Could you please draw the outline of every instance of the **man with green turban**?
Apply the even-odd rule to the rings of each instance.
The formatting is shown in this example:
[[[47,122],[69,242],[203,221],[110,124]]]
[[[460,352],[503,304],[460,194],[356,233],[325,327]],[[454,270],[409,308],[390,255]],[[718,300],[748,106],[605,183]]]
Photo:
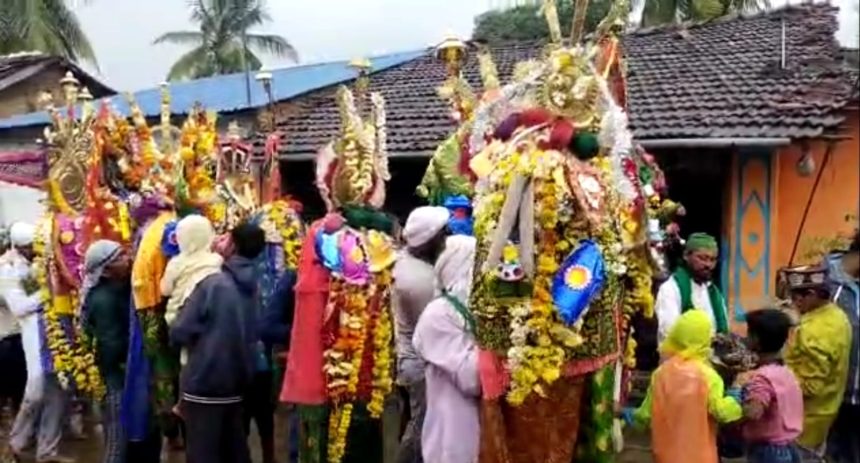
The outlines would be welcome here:
[[[658,320],[658,336],[660,343],[665,339],[671,328],[684,312],[695,309],[702,310],[708,314],[717,332],[726,334],[729,330],[725,299],[719,288],[711,281],[718,257],[718,246],[715,238],[705,233],[693,233],[687,238],[684,255],[684,260],[669,279],[660,286],[656,300],[655,308]]]

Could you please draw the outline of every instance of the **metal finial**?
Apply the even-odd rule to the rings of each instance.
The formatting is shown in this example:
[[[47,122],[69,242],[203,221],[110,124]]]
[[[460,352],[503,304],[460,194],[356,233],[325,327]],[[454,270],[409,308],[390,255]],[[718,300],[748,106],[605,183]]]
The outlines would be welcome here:
[[[64,87],[69,86],[73,86],[77,87],[80,83],[78,79],[74,77],[71,71],[67,71],[63,78],[58,82]]]

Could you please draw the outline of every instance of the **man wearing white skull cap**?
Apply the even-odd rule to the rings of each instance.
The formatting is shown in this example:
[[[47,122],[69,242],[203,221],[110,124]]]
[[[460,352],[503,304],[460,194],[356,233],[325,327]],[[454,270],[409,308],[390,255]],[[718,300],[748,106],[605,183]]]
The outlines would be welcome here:
[[[75,461],[58,454],[62,431],[62,421],[65,409],[65,394],[56,379],[45,373],[41,358],[42,340],[39,325],[41,304],[37,293],[26,290],[24,282],[32,278],[30,261],[33,257],[32,245],[35,235],[35,226],[18,221],[10,227],[9,236],[11,247],[0,259],[0,292],[8,307],[19,323],[26,365],[26,384],[22,402],[9,436],[10,452],[17,458],[30,443],[32,438],[36,436],[36,463],[56,462],[61,463]]]
[[[398,256],[393,272],[394,281],[392,299],[394,310],[397,357],[397,383],[406,389],[409,397],[410,417],[398,452],[397,463],[417,463],[422,461],[420,439],[425,410],[424,363],[416,353],[412,343],[414,329],[423,310],[434,297],[434,264],[443,249],[450,215],[448,208],[425,206],[416,209],[409,215],[402,232],[406,247]]]

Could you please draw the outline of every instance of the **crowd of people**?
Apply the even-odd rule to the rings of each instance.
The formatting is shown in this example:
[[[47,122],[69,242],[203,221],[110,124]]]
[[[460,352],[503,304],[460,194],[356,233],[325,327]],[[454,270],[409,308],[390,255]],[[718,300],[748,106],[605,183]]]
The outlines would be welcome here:
[[[629,14],[626,2],[614,2],[588,42],[579,26],[564,39],[555,2],[543,3],[551,37],[541,59],[522,62],[504,88],[488,50],[478,51],[484,93],[478,97],[461,71],[470,46],[451,38],[436,53],[446,63],[447,77],[440,88],[458,128],[438,146],[416,191],[429,205],[415,208],[403,223],[384,210],[389,179],[385,97],[369,90],[370,73],[361,72],[354,90],[344,85],[335,92],[341,131],[316,156],[314,183],[327,210],[304,224],[300,205],[280,193],[277,132],[265,144],[264,163],[252,167],[253,144],[241,142],[237,127],[223,141],[214,116],[196,107],[182,126],[180,139],[155,141],[140,108],[130,101],[131,117],[86,106],[78,122],[70,86],[68,119],[49,106],[57,132],[48,134],[47,208],[37,227],[17,222],[10,229],[11,246],[0,259],[0,368],[3,396],[16,412],[6,453],[16,463],[27,456],[33,443],[37,463],[75,461],[58,451],[71,400],[78,415],[93,400],[104,439],[103,463],[159,463],[163,441],[183,444],[186,463],[250,463],[249,434],[256,427],[263,463],[612,463],[623,448],[623,426],[649,428],[655,463],[708,463],[745,455],[752,463],[858,462],[858,337],[860,245],[832,254],[820,265],[781,269],[777,286],[790,303],[748,312],[745,326],[712,278],[719,259],[717,239],[698,232],[681,241],[677,219],[685,209],[668,198],[667,180],[655,158],[635,143],[628,121],[622,33]],[[635,319],[656,314],[659,361],[642,404],[632,402],[629,391],[637,350]],[[289,455],[278,455],[274,427],[276,402],[288,405]],[[669,246],[683,241],[683,260],[669,269]],[[392,436],[400,437],[396,456],[382,443]],[[585,24],[585,2],[577,2],[576,24]],[[169,87],[163,88],[162,108],[169,108]]]
[[[659,289],[657,299],[661,364],[652,375],[645,400],[637,407],[618,407],[618,417],[631,427],[650,427],[653,455],[657,463],[718,462],[722,452],[717,429],[735,428],[745,445],[748,461],[756,463],[832,462],[856,463],[860,457],[857,426],[857,321],[860,244],[856,238],[848,251],[832,253],[821,266],[794,267],[781,273],[798,319],[782,306],[747,313],[745,343],[756,363],[731,381],[715,370],[712,346],[715,334],[728,332],[726,306],[711,277],[717,258],[716,240],[704,234],[692,234],[687,241],[683,264]],[[286,341],[293,321],[295,272],[286,272],[268,301],[259,303],[255,261],[266,246],[263,230],[247,222],[231,231],[231,253],[222,256],[211,249],[215,234],[207,218],[192,214],[179,221],[176,232],[181,252],[170,261],[161,286],[170,307],[170,340],[182,353],[181,392],[174,411],[184,424],[187,463],[251,462],[247,439],[251,418],[261,430],[264,462],[277,462],[272,437],[273,409],[257,405],[272,388],[272,373],[259,366],[273,353],[259,348]],[[402,245],[394,265],[393,302],[397,359],[396,378],[408,398],[408,421],[400,442],[396,462],[473,463],[479,460],[481,424],[479,405],[481,390],[475,318],[469,306],[476,249],[474,237],[449,234],[450,211],[442,207],[425,206],[412,211],[401,232]],[[75,461],[58,452],[69,399],[54,377],[40,371],[37,312],[30,272],[33,226],[17,222],[10,229],[10,247],[0,258],[0,281],[5,304],[0,311],[0,362],[4,375],[2,395],[18,413],[8,439],[11,455],[19,459],[35,441],[37,462]],[[108,390],[98,406],[105,443],[103,462],[144,461],[131,455],[120,413],[129,340],[130,255],[119,243],[99,239],[85,252],[82,323],[95,346],[97,366]],[[297,446],[299,429],[293,429],[292,444]],[[288,461],[298,461],[294,451]]]

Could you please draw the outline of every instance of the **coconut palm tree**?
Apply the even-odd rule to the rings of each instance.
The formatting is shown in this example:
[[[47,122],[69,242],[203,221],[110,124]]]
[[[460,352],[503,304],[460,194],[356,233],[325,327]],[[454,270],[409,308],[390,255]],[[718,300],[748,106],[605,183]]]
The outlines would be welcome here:
[[[770,0],[636,0],[644,3],[642,19],[642,26],[652,26],[680,21],[697,20],[708,20],[731,13],[759,11],[770,7]]]
[[[0,5],[0,54],[28,51],[38,51],[52,55],[61,56],[73,61],[87,61],[95,65],[96,61],[94,52],[76,16],[64,0],[1,0]]]
[[[191,0],[191,20],[199,26],[199,30],[170,32],[164,34],[155,40],[154,44],[169,43],[193,46],[193,48],[177,60],[171,68],[167,76],[168,80],[203,77],[248,70],[258,70],[261,66],[261,61],[252,50],[268,52],[277,56],[285,57],[295,62],[299,59],[296,52],[286,39],[278,35],[252,33],[248,30],[271,20],[265,8],[265,0]]]

